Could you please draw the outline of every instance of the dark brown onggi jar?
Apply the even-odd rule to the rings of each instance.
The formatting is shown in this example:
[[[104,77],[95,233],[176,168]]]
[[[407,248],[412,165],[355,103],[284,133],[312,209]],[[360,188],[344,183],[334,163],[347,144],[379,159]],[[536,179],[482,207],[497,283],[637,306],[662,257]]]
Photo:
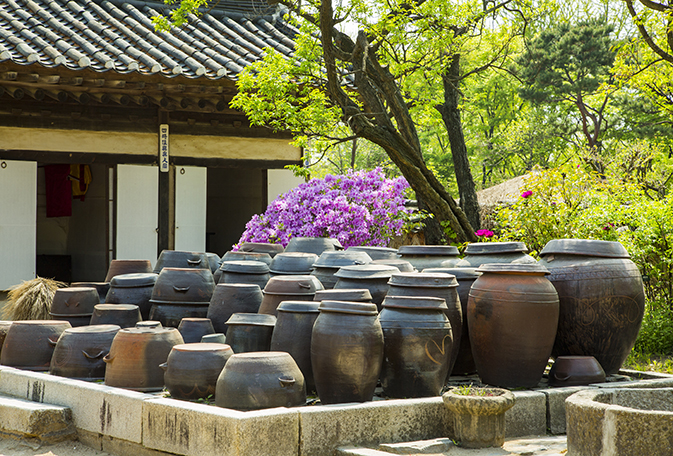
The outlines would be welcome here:
[[[66,329],[61,335],[54,349],[50,365],[50,374],[64,377],[88,380],[104,380],[106,365],[103,360],[104,356],[108,354],[113,340],[120,328],[119,326],[103,324]]]
[[[10,326],[7,332],[0,355],[0,364],[21,369],[36,371],[44,371],[49,370],[50,364],[54,349],[61,334],[72,326],[68,321],[46,320],[32,320],[28,321],[14,321]]]
[[[184,399],[195,399],[204,398],[215,394],[217,380],[228,359],[234,354],[229,345],[214,343],[188,343],[173,346],[168,356],[167,362],[159,366],[165,371],[164,382],[169,392],[173,398]]]
[[[546,268],[537,264],[486,264],[476,269],[483,274],[474,282],[469,293],[467,318],[473,355],[479,376],[484,383],[507,388],[522,387],[527,388],[537,386],[541,379],[553,346],[559,314],[559,301],[555,288],[545,276],[549,274]]]
[[[132,274],[124,274],[113,277],[110,283],[110,288],[104,301],[108,304],[130,304],[138,306],[143,320],[148,320],[151,307],[150,300],[152,296],[153,288],[158,278],[158,274],[152,273],[136,273]]]
[[[526,264],[531,264],[537,262],[534,258],[527,254],[528,250],[527,246],[522,242],[486,242],[484,243],[472,243],[468,245],[465,251],[465,257],[457,263],[452,262],[442,264],[441,267],[470,267],[475,268],[485,264],[505,263]]]
[[[372,302],[380,308],[381,304],[387,293],[389,287],[388,282],[394,273],[399,273],[399,269],[395,267],[370,263],[365,265],[343,266],[338,272],[334,274],[338,279],[333,289],[360,289],[365,288],[370,291],[372,298]]]
[[[645,297],[641,275],[637,266],[633,263],[624,247],[619,242],[577,239],[560,239],[550,241],[540,253],[542,259],[538,262],[550,271],[550,280],[558,292],[560,303],[560,313],[557,336],[554,345],[553,356],[579,355],[596,357],[607,375],[617,373],[633,347],[639,331],[644,312]]]
[[[372,400],[381,369],[384,352],[383,332],[377,317],[378,312],[375,304],[335,301],[322,301],[319,308],[320,313],[313,327],[311,345],[311,358],[316,389],[322,404],[329,404],[349,402],[363,402]]]
[[[216,287],[208,307],[207,316],[212,322],[215,332],[226,334],[227,330],[226,321],[235,313],[257,313],[262,302],[263,296],[261,289],[258,285],[250,284],[241,284],[219,283]]]

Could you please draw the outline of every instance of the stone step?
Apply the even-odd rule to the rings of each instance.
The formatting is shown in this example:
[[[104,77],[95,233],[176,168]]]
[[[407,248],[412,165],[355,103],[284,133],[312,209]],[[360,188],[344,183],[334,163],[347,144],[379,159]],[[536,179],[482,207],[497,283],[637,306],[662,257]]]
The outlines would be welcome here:
[[[35,402],[4,395],[0,395],[0,436],[16,438],[35,438],[45,442],[55,442],[70,439],[75,436],[75,428],[72,422],[72,411],[67,407]]]

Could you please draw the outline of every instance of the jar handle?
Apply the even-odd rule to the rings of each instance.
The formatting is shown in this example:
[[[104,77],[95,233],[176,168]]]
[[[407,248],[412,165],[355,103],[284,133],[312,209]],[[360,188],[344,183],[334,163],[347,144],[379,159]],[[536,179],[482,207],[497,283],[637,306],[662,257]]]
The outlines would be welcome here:
[[[167,371],[167,366],[168,366],[167,362],[165,362],[161,364],[157,367],[160,367],[164,372]]]
[[[97,359],[106,354],[105,350],[101,350],[98,354],[94,355],[92,355],[88,354],[85,350],[82,350],[82,352],[86,358],[91,359]]]
[[[190,287],[183,287],[173,286],[173,289],[177,292],[186,292],[188,291]]]
[[[103,359],[103,361],[107,364],[108,364],[112,363],[115,357],[113,355],[111,358],[110,353],[108,353]]]
[[[64,302],[67,307],[70,307],[71,303],[70,304],[70,299],[68,299]],[[79,301],[75,301],[73,307],[77,307],[79,305]]]
[[[187,261],[189,265],[194,266],[198,265],[200,264],[202,260],[200,259],[194,260],[190,260],[188,259]]]
[[[571,376],[572,375],[559,376],[558,373],[554,373],[554,377],[556,380],[563,381],[568,380]]]
[[[302,288],[310,289],[311,287],[311,285],[309,283],[305,282],[298,282],[297,285]]]
[[[293,377],[279,377],[278,381],[279,380],[281,387],[285,388],[294,385],[296,381]]]
[[[57,340],[50,339],[52,338],[47,338],[49,345],[52,345],[50,346],[55,347],[57,345],[58,339],[57,337]]]

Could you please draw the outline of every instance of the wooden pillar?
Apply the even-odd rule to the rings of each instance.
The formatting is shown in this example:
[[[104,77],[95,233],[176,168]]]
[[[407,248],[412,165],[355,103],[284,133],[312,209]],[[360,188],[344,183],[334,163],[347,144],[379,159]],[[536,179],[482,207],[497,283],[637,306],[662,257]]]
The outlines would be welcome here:
[[[169,249],[169,236],[170,226],[169,222],[170,202],[170,172],[159,172],[158,189],[158,220],[157,255],[161,254],[162,250]],[[168,124],[169,120],[168,111],[159,110],[158,115],[157,136],[160,124]]]

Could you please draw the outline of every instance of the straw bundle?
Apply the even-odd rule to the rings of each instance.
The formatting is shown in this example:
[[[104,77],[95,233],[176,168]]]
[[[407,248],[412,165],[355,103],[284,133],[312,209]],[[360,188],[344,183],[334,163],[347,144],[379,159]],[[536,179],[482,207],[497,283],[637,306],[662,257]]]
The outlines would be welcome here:
[[[55,292],[58,288],[65,287],[65,283],[45,278],[37,277],[36,279],[25,281],[8,292],[8,300],[3,310],[3,318],[7,320],[47,320],[52,318],[49,314]]]

